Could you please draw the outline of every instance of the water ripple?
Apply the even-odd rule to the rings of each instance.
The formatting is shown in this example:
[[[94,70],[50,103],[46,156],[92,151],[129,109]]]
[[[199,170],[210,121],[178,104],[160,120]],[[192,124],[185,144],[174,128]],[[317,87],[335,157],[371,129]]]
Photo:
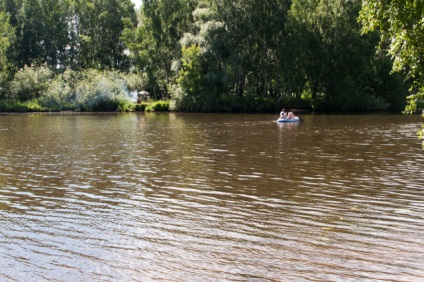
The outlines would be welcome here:
[[[195,115],[173,114],[85,115],[68,116],[52,115],[13,115],[0,117],[0,218],[2,225],[0,232],[0,280],[13,281],[339,281],[423,281],[424,238],[424,183],[420,176],[424,166],[424,157],[412,130],[420,123],[395,116],[306,116],[304,122],[295,126],[281,126],[271,121],[272,116],[242,115]]]

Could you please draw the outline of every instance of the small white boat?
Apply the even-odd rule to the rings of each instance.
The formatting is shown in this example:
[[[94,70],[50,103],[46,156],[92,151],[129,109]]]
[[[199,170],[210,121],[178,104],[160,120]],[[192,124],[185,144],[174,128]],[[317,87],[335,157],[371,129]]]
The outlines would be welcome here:
[[[299,122],[302,120],[298,117],[294,117],[292,118],[279,118],[278,117],[277,122],[284,123],[295,122]]]

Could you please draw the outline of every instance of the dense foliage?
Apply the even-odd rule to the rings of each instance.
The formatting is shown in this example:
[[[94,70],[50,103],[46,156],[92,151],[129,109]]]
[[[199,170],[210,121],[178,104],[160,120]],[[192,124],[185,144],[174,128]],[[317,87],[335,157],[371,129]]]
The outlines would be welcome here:
[[[14,34],[13,30],[9,23],[9,16],[5,13],[1,11],[0,12],[0,90],[1,92],[1,87],[4,85],[7,80],[7,70],[9,63],[8,65],[7,51],[10,45],[13,40]]]
[[[411,84],[410,90],[411,94],[408,98],[409,104],[406,108],[406,113],[412,113],[416,111],[417,107],[417,102],[424,99],[424,62],[423,58],[424,54],[424,2],[420,0],[388,1],[378,0],[363,1],[360,19],[363,25],[363,31],[368,32],[376,30],[380,30],[381,36],[380,47],[382,51],[386,52],[394,59],[393,71],[404,73]],[[424,138],[424,124],[423,130],[419,131],[420,138]]]
[[[45,109],[114,110],[129,101],[128,95],[131,90],[147,90],[155,99],[168,98],[172,100],[169,106],[172,110],[215,112],[275,111],[282,106],[338,111],[392,110],[399,111],[405,106],[408,86],[419,87],[415,80],[404,81],[403,73],[391,73],[392,59],[383,53],[375,53],[380,37],[377,31],[363,34],[357,18],[365,1],[353,0],[316,1],[310,0],[145,0],[137,12],[130,0],[1,0],[0,5],[0,43],[0,97],[5,108],[33,101]],[[400,63],[395,60],[395,68]]]
[[[43,66],[37,66],[33,67],[25,67],[16,73],[13,80],[9,82],[8,92],[8,96],[0,101],[0,110],[12,110],[14,105],[18,106],[19,110],[22,110],[21,105],[25,105],[25,102],[31,101],[33,105],[38,105],[39,110],[46,111],[74,110],[81,111],[113,111],[118,110],[125,111],[134,110],[135,106],[128,95],[129,91],[128,86],[136,88],[142,85],[142,81],[137,74],[130,75],[117,71],[106,71],[91,69],[80,71],[66,70],[60,74],[54,75],[50,68]],[[10,101],[20,101],[18,103]]]
[[[53,69],[85,69],[89,68],[104,69],[127,69],[131,66],[124,51],[126,47],[121,39],[122,31],[126,22],[137,23],[133,3],[129,0],[81,0],[77,1],[71,0],[1,0],[0,9],[10,17],[10,24],[15,30],[16,37],[10,49],[9,58],[16,70],[25,66],[35,64],[45,64]]]

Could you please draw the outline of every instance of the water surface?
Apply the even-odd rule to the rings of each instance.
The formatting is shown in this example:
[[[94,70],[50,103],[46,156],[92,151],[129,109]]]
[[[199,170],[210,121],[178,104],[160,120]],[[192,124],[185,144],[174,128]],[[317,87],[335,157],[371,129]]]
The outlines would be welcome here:
[[[424,280],[424,155],[415,133],[422,120],[417,116],[385,115],[305,115],[303,124],[277,124],[273,115],[165,114],[131,114],[46,114],[0,115],[0,281],[417,281]]]

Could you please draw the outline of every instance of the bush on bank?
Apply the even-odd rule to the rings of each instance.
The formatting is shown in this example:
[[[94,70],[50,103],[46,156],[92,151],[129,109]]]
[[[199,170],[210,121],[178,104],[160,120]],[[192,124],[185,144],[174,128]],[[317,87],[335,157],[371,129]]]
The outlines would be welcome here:
[[[135,105],[135,111],[155,112],[156,111],[169,111],[170,109],[170,101],[168,100],[162,100],[158,101],[143,101],[142,103],[136,104]]]
[[[191,112],[208,112],[231,113],[272,113],[279,112],[283,107],[289,109],[311,109],[309,102],[299,97],[287,95],[282,97],[276,101],[269,97],[257,97],[249,95],[240,97],[233,95],[224,95],[219,97],[215,97],[211,95],[206,97],[207,98],[186,94],[180,89],[173,89],[172,98],[170,105],[170,109],[174,111]]]
[[[289,109],[313,109],[321,111],[334,110],[328,107],[329,102],[319,95],[313,99],[311,94],[306,91],[301,97],[289,95],[285,95],[277,101],[268,97],[259,97],[255,95],[247,95],[243,96],[210,94],[207,90],[199,92],[187,93],[180,87],[169,87],[172,100],[164,101],[145,101],[139,104],[135,104],[134,97],[130,97],[130,90],[137,89],[144,89],[147,78],[140,73],[125,73],[117,71],[103,71],[91,69],[80,71],[67,70],[57,73],[45,66],[34,66],[23,68],[15,74],[12,80],[8,81],[2,79],[0,87],[0,111],[5,112],[61,111],[118,111],[122,112],[135,111],[159,111],[210,112],[237,113],[243,112],[270,113],[278,112],[282,107]],[[354,111],[385,110],[389,108],[388,100],[371,95],[358,95],[354,108],[345,108],[346,111]],[[392,106],[396,101],[391,101]]]
[[[18,112],[27,111],[62,111],[66,110],[81,111],[132,111],[136,110],[136,104],[130,96],[130,89],[142,89],[144,85],[143,76],[136,74],[127,74],[116,71],[105,71],[93,70],[75,71],[69,70],[56,74],[45,66],[35,66],[31,67],[25,67],[17,72],[12,80],[8,83],[2,83],[2,96],[0,96],[0,111],[7,111]]]
[[[129,102],[126,100],[112,100],[110,101],[104,101],[97,104],[92,108],[92,111],[126,112],[141,111],[151,112],[158,111],[169,111],[169,107],[170,101],[149,101],[138,104],[134,102]],[[72,111],[87,111],[86,109],[82,109],[78,108],[74,105],[63,105],[59,107],[46,107],[42,105],[38,99],[23,102],[18,100],[1,99],[0,102],[0,112],[18,112],[22,113],[29,112],[49,112]]]
[[[149,111],[165,111],[169,110],[169,101],[146,101],[140,104],[135,103],[135,97],[130,97],[131,89],[143,89],[145,82],[145,78],[141,75],[124,73],[116,71],[102,71],[90,69],[91,70],[77,71],[67,70],[56,74],[47,67],[43,66],[35,66],[31,67],[26,67],[17,72],[12,80],[7,83],[3,81],[1,85],[0,102],[0,112],[37,112],[60,111],[117,111],[122,112],[151,110]]]

